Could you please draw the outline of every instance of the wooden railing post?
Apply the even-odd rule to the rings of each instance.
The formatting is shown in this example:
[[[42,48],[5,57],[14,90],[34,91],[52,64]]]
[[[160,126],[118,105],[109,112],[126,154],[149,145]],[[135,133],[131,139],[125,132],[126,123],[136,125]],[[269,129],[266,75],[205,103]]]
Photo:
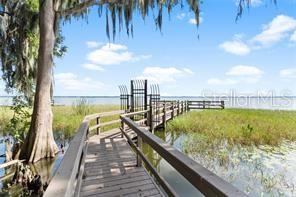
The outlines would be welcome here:
[[[223,101],[221,101],[222,109],[225,109],[225,102]]]
[[[180,101],[178,99],[177,104],[177,116],[179,116],[180,112]]]
[[[121,121],[121,132],[122,130],[121,134],[121,138],[125,137],[124,136],[124,134],[123,134],[125,131],[125,125],[123,121]]]
[[[97,125],[101,124],[100,123],[100,117],[97,117],[96,120]],[[99,127],[97,127],[96,132],[97,130],[97,135],[101,134],[100,133],[101,128]]]
[[[147,120],[146,121],[146,126],[149,127],[150,127],[151,122],[150,118],[151,120],[150,116],[150,108],[149,106],[149,111],[147,112],[146,113]]]
[[[138,134],[137,136],[137,145],[140,151],[142,151],[142,139]],[[141,167],[142,165],[142,159],[140,155],[140,154],[137,153],[137,167]]]
[[[183,101],[181,101],[180,108],[180,114],[184,113],[183,112]]]
[[[165,130],[166,126],[166,122],[167,118],[166,113],[166,103],[164,100],[163,107],[163,111],[164,115],[163,116],[163,121],[162,119],[163,123],[163,127]]]
[[[149,112],[150,116],[149,114],[150,119],[149,117],[150,121],[150,124],[149,122],[150,125],[149,124],[150,127],[150,132],[152,132],[153,134],[154,130],[154,121],[153,108],[153,104],[150,100],[150,108]]]
[[[174,117],[174,102],[172,100],[171,105],[171,111],[172,109],[171,115],[171,119],[175,118]]]

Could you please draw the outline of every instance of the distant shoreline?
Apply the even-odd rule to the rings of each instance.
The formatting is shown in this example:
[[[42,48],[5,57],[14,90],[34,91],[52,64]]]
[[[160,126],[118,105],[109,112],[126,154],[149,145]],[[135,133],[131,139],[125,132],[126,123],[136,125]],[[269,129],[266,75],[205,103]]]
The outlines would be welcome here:
[[[296,98],[296,96],[160,96],[163,98]],[[54,96],[54,98],[120,98],[120,96]],[[15,96],[0,96],[0,98],[12,98]]]

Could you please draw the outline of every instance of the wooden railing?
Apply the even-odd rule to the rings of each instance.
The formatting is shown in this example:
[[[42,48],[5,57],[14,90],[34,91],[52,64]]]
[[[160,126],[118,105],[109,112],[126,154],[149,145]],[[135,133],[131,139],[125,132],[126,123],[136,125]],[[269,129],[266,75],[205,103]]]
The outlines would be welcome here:
[[[65,154],[61,163],[44,194],[45,197],[49,197],[62,196],[66,197],[75,196],[80,193],[80,187],[82,179],[84,168],[84,164],[87,148],[88,134],[93,130],[97,130],[97,134],[99,134],[102,127],[120,122],[120,119],[102,123],[101,124],[100,119],[107,116],[111,116],[120,115],[124,113],[124,111],[114,111],[108,112],[95,114],[86,116],[80,125],[75,136],[72,140]],[[96,119],[96,124],[90,127],[90,122]]]
[[[193,185],[206,195],[223,196],[244,196],[244,193],[238,190],[188,157],[171,146],[163,142],[152,133],[156,127],[165,127],[167,121],[191,109],[189,105],[197,101],[162,101],[155,104],[151,103],[148,110],[138,112],[126,113],[123,111],[116,111],[94,114],[86,116],[80,125],[75,136],[72,140],[65,154],[61,163],[44,194],[45,197],[66,196],[64,197],[76,196],[79,194],[84,168],[84,164],[88,143],[88,136],[91,131],[96,131],[97,135],[101,133],[101,128],[111,125],[121,123],[121,127],[122,137],[125,136],[137,154],[138,166],[144,162],[146,167],[152,174],[169,196],[177,196],[176,192],[170,186],[157,172],[144,155],[141,149],[142,140],[149,145],[161,156],[167,161]],[[137,145],[133,143],[126,131],[127,127],[131,129],[137,134]],[[121,115],[119,119],[112,120],[108,122],[102,122],[101,118],[114,115]],[[131,120],[132,117],[142,114],[143,119]],[[140,127],[139,124],[143,125],[152,132]],[[94,121],[96,123],[91,125]]]
[[[133,149],[137,155],[137,165],[140,166],[144,163],[147,170],[153,175],[156,180],[161,186],[168,196],[178,196],[172,187],[163,179],[145,156],[145,155],[142,151],[142,144],[143,142],[147,144],[155,151],[175,169],[196,188],[202,193],[206,196],[231,196],[236,197],[243,196],[247,196],[247,195],[218,176],[205,168],[201,165],[195,161],[173,147],[169,144],[164,142],[159,138],[133,121],[126,115],[121,116],[122,123],[121,132],[126,138]],[[127,128],[131,129],[133,131],[137,134],[137,144],[134,143],[126,132]]]
[[[195,109],[224,109],[225,107],[225,102],[223,101],[187,101],[187,104],[188,110]]]
[[[172,119],[179,115],[183,114],[184,113],[188,110],[187,105],[187,101],[159,101],[161,102],[157,102],[157,107],[153,105],[150,106],[150,110],[148,115],[147,116],[149,121],[147,122],[147,126],[149,126],[151,132],[153,132],[155,128],[159,128],[160,127],[164,128],[166,127],[166,123],[167,121]],[[154,109],[152,108],[155,107]]]

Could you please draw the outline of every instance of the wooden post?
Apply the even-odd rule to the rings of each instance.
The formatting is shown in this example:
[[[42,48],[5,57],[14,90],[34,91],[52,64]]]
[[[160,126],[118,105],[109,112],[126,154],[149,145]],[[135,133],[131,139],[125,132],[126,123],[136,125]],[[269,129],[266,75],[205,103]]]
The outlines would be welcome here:
[[[138,134],[137,137],[137,145],[140,150],[141,152],[142,150],[142,139]],[[137,167],[141,167],[142,165],[142,160],[140,155],[138,153],[137,156]]]
[[[223,101],[221,101],[222,109],[225,109],[225,102]]]
[[[121,134],[121,138],[125,137],[124,136],[123,132],[125,132],[125,125],[123,121],[121,121],[121,132],[122,130]]]
[[[182,114],[182,100],[180,103],[180,114]]]
[[[171,115],[171,119],[175,118],[174,117],[174,102],[172,100],[171,105],[171,111],[172,109]]]
[[[205,101],[203,101],[203,109],[205,109]]]
[[[163,119],[163,127],[165,130],[166,126],[166,119],[167,121],[166,114],[166,103],[164,100],[163,109],[163,114],[164,112]]]
[[[100,123],[100,117],[97,117],[96,122],[98,126]],[[99,127],[97,127],[97,135],[101,134],[100,133],[101,128]]]
[[[145,113],[147,118],[146,125],[148,127],[150,127],[151,122],[150,118],[151,120],[150,115],[150,108],[149,106],[149,111]]]
[[[180,112],[180,101],[178,99],[177,104],[177,116],[179,116]]]
[[[148,93],[147,88],[148,90],[147,86],[148,84],[146,79],[144,82],[144,110],[147,110],[148,108]],[[144,116],[144,118],[147,118],[147,113],[145,113]]]
[[[154,130],[154,121],[153,108],[153,104],[150,98],[150,106],[149,115],[150,113],[149,117],[150,123],[149,124],[150,128],[150,132],[152,132],[153,134]]]
[[[184,101],[181,101],[181,114],[183,114],[184,108]]]
[[[190,102],[191,101],[187,101],[186,104],[186,111],[189,112],[190,110],[189,106]]]

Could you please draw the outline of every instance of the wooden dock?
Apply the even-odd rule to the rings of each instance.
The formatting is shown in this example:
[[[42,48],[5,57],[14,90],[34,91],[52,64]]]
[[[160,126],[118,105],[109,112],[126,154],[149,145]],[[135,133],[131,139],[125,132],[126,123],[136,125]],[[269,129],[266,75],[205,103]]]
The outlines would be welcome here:
[[[90,138],[88,143],[87,154],[85,160],[84,176],[81,183],[80,196],[100,196],[104,197],[113,196],[151,196],[156,197],[163,196],[159,188],[154,181],[143,167],[138,167],[135,153],[133,152],[125,139],[121,137],[121,132],[118,128],[110,131],[102,133],[101,135],[96,135]]]
[[[163,141],[153,134],[154,129],[160,127],[165,127],[166,122],[189,111],[193,104],[200,102],[174,101],[162,101],[164,102],[150,103],[148,110],[133,112],[121,111],[117,111],[94,114],[86,116],[80,125],[75,136],[72,140],[57,171],[45,192],[44,197],[102,196],[106,197],[111,196],[186,196],[186,194],[178,194],[170,185],[159,173],[155,167],[150,162],[143,151],[142,146],[143,142],[148,145],[163,159],[167,162],[189,182],[193,186],[206,196],[233,196],[238,197],[247,195],[204,167],[169,144]],[[102,127],[113,125],[120,123],[121,127],[104,132],[100,132]],[[108,122],[101,122],[104,118],[110,116],[118,116],[117,120],[112,120]],[[224,102],[218,106],[224,108]],[[96,134],[91,136],[91,133]]]

